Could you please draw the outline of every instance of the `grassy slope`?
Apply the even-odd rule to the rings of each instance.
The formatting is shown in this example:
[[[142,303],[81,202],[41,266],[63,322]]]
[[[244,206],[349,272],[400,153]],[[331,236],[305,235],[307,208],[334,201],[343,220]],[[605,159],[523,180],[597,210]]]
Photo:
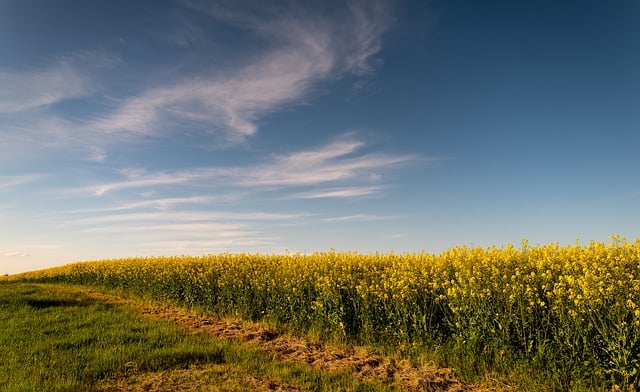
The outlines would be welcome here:
[[[43,286],[18,284],[0,284],[0,356],[3,360],[0,370],[0,391],[79,391],[114,388],[131,383],[142,383],[152,378],[179,379],[199,390],[250,390],[269,389],[275,385],[284,386],[292,390],[335,391],[377,391],[388,390],[383,386],[363,383],[348,375],[322,373],[304,366],[281,362],[258,350],[235,343],[194,334],[174,323],[155,320],[143,317],[125,305],[101,302],[76,292],[57,290]],[[198,377],[192,377],[182,369],[186,369]]]

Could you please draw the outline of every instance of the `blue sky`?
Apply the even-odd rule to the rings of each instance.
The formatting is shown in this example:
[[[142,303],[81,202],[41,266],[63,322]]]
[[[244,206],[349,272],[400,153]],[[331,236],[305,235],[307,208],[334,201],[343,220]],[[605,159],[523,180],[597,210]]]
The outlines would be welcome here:
[[[482,246],[518,243],[524,236],[532,243],[606,241],[611,233],[636,238],[640,227],[640,109],[640,3],[634,0],[610,2],[572,1],[383,1],[271,2],[175,0],[139,1],[4,0],[0,4],[0,273],[13,273],[81,260],[150,255],[338,250],[439,252],[458,243]]]

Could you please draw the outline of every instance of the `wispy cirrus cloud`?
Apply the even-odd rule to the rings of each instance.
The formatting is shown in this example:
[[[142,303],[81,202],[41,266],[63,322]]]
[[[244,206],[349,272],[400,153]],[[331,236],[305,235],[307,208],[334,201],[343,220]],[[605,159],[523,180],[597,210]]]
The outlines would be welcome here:
[[[154,88],[132,98],[125,99],[113,113],[101,117],[88,124],[88,128],[105,133],[127,133],[139,135],[158,135],[166,131],[164,124],[188,123],[192,127],[197,127],[211,134],[220,134],[233,143],[241,141],[255,133],[257,129],[256,121],[259,116],[273,111],[306,95],[314,79],[322,78],[330,68],[330,64],[323,64],[309,56],[309,53],[285,50],[267,54],[255,63],[229,75],[197,77],[177,82],[172,85]]]
[[[234,69],[193,67],[177,76],[155,81],[140,74],[140,84],[133,83],[124,90],[109,82],[107,73],[97,72],[102,69],[114,69],[130,60],[100,51],[71,53],[52,60],[53,65],[27,68],[0,68],[0,115],[9,116],[3,125],[1,145],[19,156],[29,153],[38,154],[43,151],[64,151],[82,159],[100,163],[106,161],[113,144],[130,143],[150,137],[162,137],[188,133],[207,135],[224,147],[240,143],[258,132],[261,118],[287,106],[305,104],[319,89],[319,85],[340,79],[347,75],[361,75],[373,72],[375,57],[382,48],[382,36],[392,23],[390,2],[381,0],[369,2],[346,2],[330,8],[312,4],[298,5],[284,4],[241,4],[237,2],[181,2],[189,9],[199,14],[198,18],[184,20],[178,36],[169,40],[186,48],[196,42],[211,42],[202,18],[234,26],[257,38],[263,44],[241,54],[242,63]],[[54,105],[72,99],[80,99],[92,110],[70,114]],[[178,65],[158,64],[160,68]]]
[[[167,232],[174,240],[176,236],[183,236],[187,234],[191,237],[195,236],[199,237],[204,236],[210,238],[214,232],[216,236],[226,237],[252,234],[252,232],[240,229],[246,228],[246,225],[237,223],[223,223],[210,222],[206,223],[178,223],[156,224],[139,224],[116,226],[102,226],[86,228],[83,232],[104,233],[141,233],[155,236],[160,232]]]
[[[312,215],[305,213],[273,213],[256,211],[251,212],[209,211],[198,210],[180,211],[162,211],[150,212],[111,212],[101,215],[89,214],[83,217],[67,220],[65,226],[74,227],[81,236],[108,236],[113,240],[134,241],[141,249],[165,253],[189,253],[227,249],[234,249],[245,246],[277,247],[277,237],[265,232],[264,225],[285,224],[305,219]]]
[[[138,224],[142,222],[206,222],[229,221],[233,222],[242,221],[288,221],[305,218],[311,215],[304,213],[270,213],[255,211],[257,212],[245,212],[241,213],[237,212],[209,211],[187,211],[183,212],[171,211],[162,211],[160,212],[138,212],[92,216],[69,221],[68,223],[78,225],[98,225],[112,223],[133,223]]]
[[[182,184],[202,178],[204,174],[199,171],[182,171],[184,172],[170,173],[155,173],[137,177],[129,177],[125,180],[103,184],[98,186],[92,186],[85,189],[98,196],[102,196],[106,193],[119,190],[161,186]]]
[[[147,252],[163,254],[206,253],[252,248],[250,249],[263,249],[263,252],[275,249],[281,250],[283,248],[277,245],[277,238],[269,237],[264,237],[252,238],[243,237],[239,238],[220,239],[198,240],[160,240],[162,241],[152,240],[140,243],[141,248]]]
[[[183,197],[165,198],[146,200],[129,203],[115,207],[104,209],[102,211],[113,211],[128,210],[144,208],[150,208],[160,210],[166,210],[179,205],[207,204],[220,199],[210,196],[193,196],[189,197]]]
[[[323,217],[322,221],[327,222],[368,222],[386,220],[400,219],[403,216],[395,215],[385,215],[363,214],[355,214],[353,215],[340,216],[324,218]]]
[[[229,186],[253,189],[272,187],[303,187],[338,184],[348,181],[356,181],[363,184],[379,181],[383,173],[403,165],[422,159],[412,154],[390,154],[358,153],[365,143],[344,137],[316,149],[273,156],[266,162],[252,166],[199,168],[179,171],[147,173],[126,173],[127,179],[83,188],[82,191],[100,196],[110,192],[127,189],[182,185],[199,185],[212,182]],[[382,191],[383,185],[378,184],[359,187],[334,187],[327,190],[319,190],[295,194],[301,198],[349,197],[369,195]]]
[[[101,50],[94,51],[78,51],[59,56],[51,60],[49,65],[43,66],[32,66],[17,68],[0,68],[0,115],[9,115],[32,111],[71,99],[88,97],[96,92],[95,72],[100,69],[111,68],[120,62],[119,57]]]
[[[102,162],[106,161],[107,157],[107,153],[105,149],[95,146],[89,146],[89,151],[87,155],[88,155],[90,161],[97,162]]]
[[[378,194],[389,187],[385,186],[361,186],[359,187],[340,187],[316,190],[296,193],[291,196],[292,198],[309,199],[336,198],[342,198],[346,199],[351,198],[356,198]]]
[[[5,176],[0,176],[0,191],[6,190],[12,188],[17,187],[31,183],[40,180],[45,176],[38,174],[25,174],[27,175]]]
[[[240,7],[238,2],[230,0],[218,1],[214,3],[197,0],[185,0],[184,3],[194,9],[208,14],[220,21],[245,28],[270,44],[301,48],[313,48],[316,53],[332,59],[332,71],[339,73],[347,73],[362,74],[372,71],[370,61],[381,49],[382,34],[393,24],[393,2],[384,0],[358,1],[345,1],[333,3],[329,6],[319,3],[294,4],[288,1],[273,1],[268,4],[260,2],[245,3]]]
[[[111,70],[120,63],[120,57],[106,51],[97,50],[93,51],[77,51],[59,55],[48,60],[47,64],[15,65],[11,68],[0,68],[0,98],[0,147],[3,151],[0,159],[9,162],[29,156],[37,156],[53,152],[64,153],[65,157],[80,156],[84,159],[102,163],[107,157],[104,145],[108,144],[109,139],[87,129],[84,110],[105,97],[100,95],[109,88],[104,86],[103,71]],[[74,99],[82,110],[69,109],[71,105],[61,105]]]
[[[267,7],[230,2],[225,5],[194,2],[185,2],[191,7],[216,19],[251,31],[267,43],[265,52],[256,55],[250,63],[236,70],[214,73],[201,73],[192,77],[166,83],[147,90],[135,96],[123,99],[117,109],[108,114],[97,116],[88,124],[88,128],[104,133],[122,133],[140,135],[157,135],[167,130],[172,123],[189,124],[212,134],[222,134],[228,142],[239,142],[256,133],[259,118],[288,104],[295,104],[309,96],[317,83],[338,78],[348,73],[360,75],[371,71],[370,59],[381,50],[381,36],[390,24],[390,13],[384,2],[350,3],[339,12],[326,13],[318,9],[284,8],[271,4]]]
[[[373,153],[356,155],[354,154],[365,144],[358,141],[347,140],[334,142],[315,150],[277,156],[269,163],[246,170],[243,176],[238,179],[238,183],[247,186],[304,186],[335,183],[350,180],[368,181],[377,180],[380,176],[380,172],[417,160],[416,156],[410,154],[394,155]]]
[[[72,65],[63,61],[47,68],[41,69],[17,70],[13,69],[0,69],[0,114],[12,114],[30,110],[54,104],[68,99],[86,96],[90,91],[90,84],[88,78]]]
[[[187,206],[208,206],[223,203],[231,203],[243,197],[244,193],[235,193],[231,192],[222,195],[208,196],[167,197],[161,198],[154,198],[128,202],[122,202],[109,206],[105,206],[90,208],[61,211],[56,212],[56,214],[63,214],[68,216],[86,214],[92,214],[96,215],[127,211],[166,211]],[[146,194],[141,197],[149,197]]]

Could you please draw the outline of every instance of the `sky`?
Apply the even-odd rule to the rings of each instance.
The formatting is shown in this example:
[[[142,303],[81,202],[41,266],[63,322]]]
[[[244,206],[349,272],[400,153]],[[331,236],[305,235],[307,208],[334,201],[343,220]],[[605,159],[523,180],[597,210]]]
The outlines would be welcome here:
[[[438,253],[456,245],[481,246],[519,244],[524,237],[532,244],[608,241],[613,233],[632,240],[640,235],[640,1],[382,0],[337,1],[63,0],[0,0],[0,273],[15,273],[83,260],[160,255],[336,251]]]

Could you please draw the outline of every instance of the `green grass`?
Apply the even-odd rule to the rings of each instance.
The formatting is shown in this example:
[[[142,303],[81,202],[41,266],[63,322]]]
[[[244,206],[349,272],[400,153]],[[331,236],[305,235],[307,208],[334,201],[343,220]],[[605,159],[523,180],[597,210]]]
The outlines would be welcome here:
[[[252,390],[251,384],[247,380],[268,380],[312,391],[379,391],[390,390],[386,386],[363,383],[349,375],[319,372],[307,366],[277,361],[272,356],[257,349],[233,342],[190,333],[186,328],[174,323],[146,318],[127,305],[107,303],[89,297],[76,291],[58,289],[44,285],[13,284],[0,284],[0,357],[2,361],[0,368],[0,391],[82,391],[98,389],[104,379],[121,379],[126,383],[135,382],[146,374],[162,371],[179,378],[180,369],[206,369],[199,376],[206,377],[207,383],[224,385],[225,390]],[[185,382],[195,382],[194,378],[187,377]]]

